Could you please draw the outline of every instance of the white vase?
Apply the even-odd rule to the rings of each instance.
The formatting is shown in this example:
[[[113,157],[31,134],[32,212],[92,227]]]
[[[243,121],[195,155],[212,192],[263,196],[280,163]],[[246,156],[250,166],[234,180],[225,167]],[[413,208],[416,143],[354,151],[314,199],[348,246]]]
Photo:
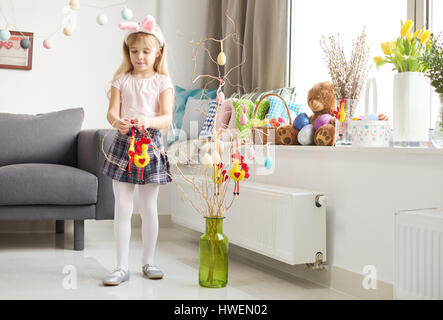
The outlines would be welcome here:
[[[393,111],[394,130],[393,135],[394,145],[401,146],[415,146],[426,145],[429,140],[430,104],[430,84],[424,73],[416,72],[403,72],[394,74],[394,104]]]

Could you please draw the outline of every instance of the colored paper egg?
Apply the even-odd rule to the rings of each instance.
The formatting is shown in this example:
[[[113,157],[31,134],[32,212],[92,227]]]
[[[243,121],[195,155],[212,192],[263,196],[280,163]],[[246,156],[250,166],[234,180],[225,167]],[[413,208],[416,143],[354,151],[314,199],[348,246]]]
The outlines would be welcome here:
[[[313,145],[314,143],[314,139],[315,129],[313,125],[312,124],[308,124],[301,129],[298,134],[297,137],[298,142],[302,145]]]
[[[278,122],[282,124],[286,124],[286,120],[282,117],[279,117],[278,120]]]
[[[98,15],[96,20],[99,25],[103,25],[107,24],[108,20],[108,18],[105,14],[101,14],[99,15]]]
[[[270,168],[271,170],[272,166],[273,162],[271,157],[266,157],[264,163],[265,168],[269,170]]]
[[[52,40],[48,39],[46,40],[44,40],[43,43],[44,48],[49,49],[51,49],[53,46],[54,45]]]
[[[76,10],[78,9],[80,5],[80,1],[78,0],[70,0],[69,5],[72,10]]]
[[[378,120],[378,116],[375,114],[371,114],[368,116],[368,120]]]
[[[298,115],[293,122],[293,126],[298,130],[300,130],[304,127],[310,123],[309,117],[308,117],[306,113],[302,113]]]
[[[270,127],[272,126],[268,123],[267,123],[263,126],[266,127]]]
[[[202,161],[203,165],[207,168],[211,168],[212,167],[214,163],[212,157],[207,153],[203,156]]]
[[[223,103],[225,99],[225,95],[224,95],[223,91],[219,90],[221,91],[218,91],[216,99],[217,103],[217,104],[221,104]]]
[[[225,56],[224,52],[220,52],[218,55],[217,59],[217,63],[222,66],[225,65],[226,61],[226,54]]]
[[[316,130],[322,126],[331,122],[332,116],[329,114],[324,114],[320,116],[315,120],[314,125],[315,130]]]
[[[25,49],[30,48],[31,44],[30,40],[28,39],[22,39],[20,42],[20,46]]]
[[[132,18],[133,14],[132,10],[126,7],[123,9],[122,9],[121,13],[121,17],[125,20],[130,20]]]
[[[221,162],[221,158],[219,153],[216,151],[215,150],[212,154],[212,159],[214,164],[219,164]]]
[[[63,33],[67,36],[71,36],[73,32],[73,31],[72,27],[67,26],[67,28],[66,26],[63,30]]]
[[[8,30],[2,29],[4,30],[0,30],[0,40],[5,41],[9,40],[10,36],[10,32]]]

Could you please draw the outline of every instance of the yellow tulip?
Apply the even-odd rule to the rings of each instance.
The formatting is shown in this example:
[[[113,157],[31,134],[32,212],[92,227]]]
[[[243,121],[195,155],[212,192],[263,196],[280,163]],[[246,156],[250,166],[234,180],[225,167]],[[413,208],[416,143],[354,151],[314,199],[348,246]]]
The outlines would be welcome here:
[[[431,31],[429,30],[425,30],[420,37],[420,43],[423,44],[427,41],[431,33]]]
[[[380,61],[384,59],[383,58],[379,56],[377,56],[373,58],[373,60],[376,64]]]
[[[392,54],[392,50],[394,47],[392,43],[390,42],[385,42],[387,43],[382,43],[381,46],[384,54],[386,55],[390,55]]]
[[[414,39],[418,37],[423,29],[423,27],[421,28],[415,32],[414,33],[412,38]]]
[[[431,44],[431,41],[430,40],[432,39],[428,38],[426,42],[427,47],[429,48]]]
[[[407,37],[407,39],[410,43],[412,40],[412,34],[413,33],[409,32],[406,37]]]
[[[413,28],[414,22],[411,20],[407,20],[404,24],[402,28],[401,29],[401,36],[403,37],[407,35],[411,30]]]
[[[392,43],[391,41],[391,46],[392,50],[396,48],[396,43],[394,40]]]

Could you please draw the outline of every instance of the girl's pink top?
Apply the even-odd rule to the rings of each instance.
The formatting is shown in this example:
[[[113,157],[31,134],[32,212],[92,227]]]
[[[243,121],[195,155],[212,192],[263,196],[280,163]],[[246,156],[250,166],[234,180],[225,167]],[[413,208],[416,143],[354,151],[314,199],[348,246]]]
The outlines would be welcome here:
[[[126,73],[123,77],[112,82],[112,86],[120,90],[121,94],[121,105],[120,118],[127,118],[132,120],[142,115],[147,116],[155,116],[159,114],[160,105],[159,100],[160,93],[169,88],[173,88],[172,82],[168,76],[156,73],[152,78],[137,78],[128,73]]]

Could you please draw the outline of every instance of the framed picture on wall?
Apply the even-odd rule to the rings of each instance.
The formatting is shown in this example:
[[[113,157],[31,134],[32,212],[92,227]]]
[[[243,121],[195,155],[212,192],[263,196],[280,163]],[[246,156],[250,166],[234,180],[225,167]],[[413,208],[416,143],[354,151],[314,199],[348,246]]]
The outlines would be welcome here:
[[[11,37],[6,41],[0,41],[0,68],[12,69],[31,70],[32,68],[33,37],[33,33],[29,32],[10,31]],[[25,39],[30,40],[28,41],[21,42]],[[28,49],[26,47],[29,45]],[[25,48],[22,46],[23,44]]]

